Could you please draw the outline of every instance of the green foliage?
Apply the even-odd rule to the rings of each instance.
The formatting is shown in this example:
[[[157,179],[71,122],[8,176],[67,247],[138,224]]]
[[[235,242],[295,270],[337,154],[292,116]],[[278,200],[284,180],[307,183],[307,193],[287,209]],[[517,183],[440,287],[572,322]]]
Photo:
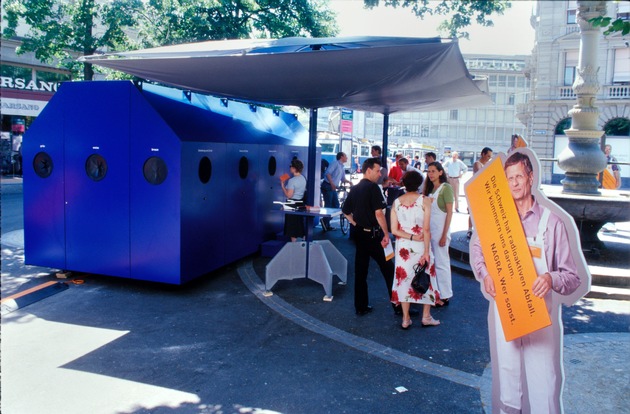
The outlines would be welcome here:
[[[15,51],[19,54],[33,52],[38,60],[51,64],[56,62],[58,67],[63,67],[71,71],[74,78],[93,79],[92,64],[82,64],[75,61],[78,56],[94,54],[98,50],[106,48],[116,50],[131,47],[132,43],[124,31],[135,24],[133,12],[142,6],[141,0],[116,0],[109,2],[98,2],[94,0],[4,0],[4,18],[7,24],[2,34],[3,39],[17,36],[16,30],[20,22],[25,23],[29,30],[22,39],[22,45]]]
[[[565,130],[571,128],[572,124],[572,118],[568,117],[569,118],[565,118],[559,122],[556,126],[555,131],[555,135],[565,135]]]
[[[92,64],[76,62],[76,57],[102,52],[131,50],[143,47],[152,47],[189,42],[257,37],[266,38],[279,38],[291,36],[304,36],[323,37],[336,35],[337,30],[334,13],[327,9],[327,3],[319,0],[112,0],[108,1],[88,0],[3,0],[3,16],[6,26],[2,34],[3,39],[16,37],[19,23],[25,23],[28,28],[17,53],[34,52],[37,59],[43,62],[57,64],[70,70],[75,79],[93,79]],[[122,74],[98,68],[110,78],[123,78]]]
[[[334,36],[337,31],[333,13],[327,9],[325,2],[309,0],[149,0],[142,13],[140,25],[142,46],[147,47],[208,40],[238,39],[254,37],[267,38],[279,38],[295,36],[306,36],[319,37]]]
[[[602,33],[605,35],[610,35],[614,33],[621,33],[622,37],[630,33],[630,21],[619,19],[614,20],[610,17],[600,16],[589,20],[593,27],[601,27],[607,29]]]
[[[630,135],[630,121],[626,118],[615,118],[606,123],[604,130],[607,136],[626,136]]]
[[[422,18],[427,15],[440,15],[449,16],[449,19],[444,20],[437,29],[443,31],[450,37],[458,37],[469,38],[469,33],[463,29],[472,24],[473,20],[478,24],[485,26],[493,26],[493,22],[489,17],[493,14],[502,15],[507,9],[511,7],[511,2],[504,0],[488,0],[484,1],[462,0],[443,0],[439,2],[432,0],[383,0],[383,5],[391,7],[397,7],[410,8],[416,16]],[[380,5],[380,0],[364,0],[364,3],[367,8],[372,8]]]

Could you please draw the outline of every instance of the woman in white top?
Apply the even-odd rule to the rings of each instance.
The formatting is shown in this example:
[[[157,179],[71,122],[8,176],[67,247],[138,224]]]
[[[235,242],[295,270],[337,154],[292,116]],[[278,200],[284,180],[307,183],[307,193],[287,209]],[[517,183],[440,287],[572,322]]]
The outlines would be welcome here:
[[[437,293],[434,289],[436,284],[435,271],[430,252],[430,227],[431,199],[418,193],[418,189],[423,181],[422,175],[416,171],[409,171],[402,177],[402,184],[406,187],[407,192],[395,200],[391,212],[391,230],[396,238],[395,271],[391,302],[396,305],[400,303],[403,313],[402,328],[407,330],[412,323],[410,316],[410,303],[423,303],[422,327],[439,325],[440,322],[432,318],[430,311],[431,305],[435,304]],[[426,271],[430,276],[430,287],[424,294],[420,294],[411,287],[411,282],[415,274],[414,266],[426,264]]]
[[[305,206],[304,198],[306,191],[306,180],[301,173],[304,167],[302,162],[299,159],[295,158],[291,161],[290,168],[293,177],[286,181],[281,181],[281,186],[284,194],[288,201],[294,201],[294,207]],[[304,217],[293,215],[285,215],[284,235],[290,237],[292,242],[296,241],[298,237],[303,238],[305,237]]]
[[[454,190],[451,185],[446,182],[446,177],[445,170],[439,162],[434,162],[429,165],[427,174],[428,180],[425,185],[424,191],[424,195],[432,199],[430,227],[431,227],[431,248],[434,256],[437,279],[437,288],[439,292],[439,296],[436,300],[436,307],[447,306],[449,303],[449,299],[453,296],[451,274],[449,251],[449,247],[451,238],[450,228],[453,212],[453,206],[455,197]]]

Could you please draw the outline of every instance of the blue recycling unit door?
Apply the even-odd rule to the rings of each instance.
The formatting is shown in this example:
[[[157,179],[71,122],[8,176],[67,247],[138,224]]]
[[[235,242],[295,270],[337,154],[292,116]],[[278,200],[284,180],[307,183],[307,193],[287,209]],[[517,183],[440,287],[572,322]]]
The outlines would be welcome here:
[[[294,116],[269,109],[148,84],[138,86],[126,81],[65,82],[26,133],[23,149],[24,163],[25,257],[27,264],[173,284],[182,284],[257,251],[261,243],[271,238],[282,229],[281,214],[273,213],[273,201],[283,199],[277,178],[289,168],[269,169],[269,155],[277,156],[282,165],[287,164],[286,153],[307,154],[308,134]]]

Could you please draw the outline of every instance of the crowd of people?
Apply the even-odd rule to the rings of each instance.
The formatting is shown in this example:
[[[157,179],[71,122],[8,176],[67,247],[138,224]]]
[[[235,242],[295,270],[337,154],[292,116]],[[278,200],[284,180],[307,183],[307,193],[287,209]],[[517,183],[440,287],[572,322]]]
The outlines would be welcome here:
[[[401,328],[407,329],[412,325],[410,314],[420,314],[410,304],[422,304],[422,326],[437,326],[441,322],[431,317],[430,308],[448,306],[453,294],[449,248],[451,240],[450,228],[454,213],[459,213],[459,192],[463,175],[468,171],[468,166],[460,160],[457,152],[451,153],[451,158],[442,163],[438,162],[435,152],[425,152],[423,161],[417,156],[411,159],[397,153],[390,168],[386,167],[388,158],[383,157],[380,146],[374,145],[371,152],[372,158],[368,158],[361,167],[363,178],[355,185],[344,203],[342,212],[353,227],[353,237],[356,243],[355,268],[355,309],[357,315],[366,315],[372,310],[368,300],[367,276],[370,258],[376,262],[383,276],[395,313],[402,316]],[[339,207],[335,189],[346,181],[343,166],[348,156],[340,151],[336,160],[324,172],[321,185],[325,206]],[[428,263],[427,271],[430,275],[431,287],[423,294],[417,294],[410,286],[414,273],[414,265]],[[493,159],[493,149],[484,146],[472,167],[473,175],[477,174]],[[386,260],[384,249],[391,243],[395,244],[393,260]],[[510,153],[521,147],[520,135],[511,139]],[[322,218],[321,225],[324,231],[335,230],[328,221]],[[474,229],[469,215],[467,238],[470,239]],[[293,181],[301,170],[292,167]],[[292,193],[285,191],[287,198],[295,197]]]
[[[367,276],[370,258],[375,261],[382,273],[395,314],[402,316],[401,329],[408,329],[412,324],[411,316],[419,313],[411,304],[421,304],[421,327],[439,326],[441,322],[432,317],[430,308],[448,306],[453,294],[449,249],[451,237],[450,226],[457,204],[458,191],[452,185],[459,187],[459,178],[467,172],[467,166],[458,159],[457,153],[444,165],[437,161],[437,156],[433,151],[424,154],[424,163],[417,157],[409,159],[398,153],[391,167],[387,168],[380,146],[372,146],[372,158],[366,160],[362,166],[363,178],[350,192],[341,210],[354,229],[354,237],[356,245],[355,266],[355,310],[357,315],[363,316],[373,311],[368,301]],[[430,281],[428,289],[422,294],[410,287],[418,264],[424,265]],[[394,260],[386,260],[386,251],[390,247],[394,252]],[[450,166],[452,176],[447,172],[446,165]],[[390,238],[390,233],[395,237],[395,243]]]
[[[458,191],[453,185],[459,186],[458,179],[467,171],[467,167],[457,159],[457,152],[444,166],[439,162],[435,153],[429,152],[424,155],[424,164],[417,155],[412,161],[398,153],[392,167],[388,168],[380,146],[374,145],[371,149],[371,156],[360,167],[364,177],[352,189],[347,198],[342,211],[353,228],[353,237],[356,245],[355,266],[355,314],[362,316],[371,312],[372,308],[369,304],[367,278],[370,258],[376,262],[383,276],[394,312],[402,317],[401,327],[406,330],[412,325],[411,316],[421,312],[410,307],[411,303],[422,304],[421,326],[437,326],[441,322],[431,317],[431,307],[447,306],[453,295],[449,255],[450,229],[454,208],[456,212]],[[335,161],[323,169],[320,187],[325,207],[338,208],[337,188],[347,182],[353,185],[346,177],[344,165],[348,159],[347,153],[339,152]],[[302,175],[304,164],[295,157],[289,167],[290,174],[283,175],[280,179],[282,190],[288,202],[296,209],[305,205],[307,179]],[[306,236],[304,218],[296,215],[286,215],[284,233],[293,242]],[[430,286],[424,294],[418,294],[411,287],[416,264],[425,264],[430,277]],[[390,233],[394,236],[396,241],[394,260],[386,260],[384,248],[393,246]],[[336,230],[331,226],[329,218],[321,218],[320,223],[324,231]],[[449,175],[445,166],[449,166],[453,176]],[[480,162],[485,163],[490,158],[483,158]]]
[[[420,314],[420,327],[436,327],[442,323],[430,314],[433,307],[448,306],[453,295],[449,249],[451,238],[450,228],[454,213],[459,213],[459,182],[468,169],[455,152],[444,164],[438,162],[436,154],[430,151],[424,155],[424,163],[417,157],[410,159],[398,154],[390,169],[379,145],[374,145],[370,157],[360,166],[364,177],[353,186],[342,207],[342,212],[352,226],[356,250],[354,261],[354,303],[356,315],[363,316],[372,312],[368,292],[368,271],[371,258],[375,261],[383,277],[394,313],[401,316],[401,328],[407,331],[413,324],[412,316]],[[531,407],[532,412],[561,412],[562,369],[559,354],[561,333],[557,303],[569,303],[577,289],[587,283],[569,248],[571,234],[563,219],[549,210],[554,208],[540,204],[534,194],[536,186],[529,148],[522,151],[523,143],[514,138],[503,169],[531,250],[533,245],[540,254],[532,256],[538,274],[531,287],[531,294],[543,299],[552,320],[551,325],[510,342],[503,339],[502,328],[494,301],[497,294],[495,283],[489,274],[479,238],[475,235],[471,241],[471,266],[489,302],[489,331],[494,376],[498,385],[493,388],[493,406],[504,412],[521,412],[523,407]],[[336,161],[325,170],[321,184],[326,206],[338,207],[335,189],[346,180],[343,166],[348,157],[340,151]],[[298,160],[293,160],[290,168],[293,178],[281,184],[287,199],[301,202],[307,184],[301,175],[303,164]],[[471,168],[474,175],[479,174],[493,159],[493,150],[485,146]],[[426,289],[418,289],[412,282],[421,267],[430,280]],[[618,188],[619,173],[608,145],[605,153],[611,165],[609,171]],[[287,222],[287,235],[293,237],[304,233],[303,225]],[[474,234],[473,223],[469,216],[468,240]],[[330,224],[322,220],[323,231],[333,230]],[[520,391],[525,382],[528,389],[527,396]],[[413,308],[412,304],[421,305],[421,312]]]

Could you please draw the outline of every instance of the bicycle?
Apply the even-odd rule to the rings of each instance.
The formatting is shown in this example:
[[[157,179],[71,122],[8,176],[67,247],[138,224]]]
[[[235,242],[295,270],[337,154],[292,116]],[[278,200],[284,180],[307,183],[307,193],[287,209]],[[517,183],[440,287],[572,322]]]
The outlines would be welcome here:
[[[352,186],[348,183],[344,182],[335,190],[338,194],[339,208],[341,209],[349,191]],[[343,212],[339,217],[339,222],[341,231],[344,235],[348,233],[350,224]],[[323,194],[321,194],[320,199],[320,206],[325,208],[325,204]]]
[[[340,208],[342,208],[344,203],[351,188],[350,184],[343,182],[337,189]],[[350,224],[346,216],[342,213],[339,218],[340,224],[341,233],[345,235],[349,232]]]

